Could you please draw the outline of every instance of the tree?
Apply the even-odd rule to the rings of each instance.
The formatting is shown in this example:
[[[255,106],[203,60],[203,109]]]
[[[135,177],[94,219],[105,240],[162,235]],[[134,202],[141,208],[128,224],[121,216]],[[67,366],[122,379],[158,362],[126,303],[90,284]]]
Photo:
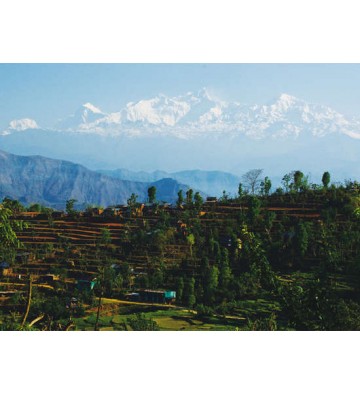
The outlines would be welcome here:
[[[297,191],[299,191],[302,186],[304,186],[304,174],[299,170],[298,170],[294,172],[294,177],[293,175],[294,181],[294,189]]]
[[[133,193],[132,193],[130,197],[127,201],[128,206],[131,206],[129,207],[134,208],[136,206],[137,202],[138,195],[137,195]]]
[[[182,205],[184,201],[183,191],[181,190],[179,190],[178,193],[178,198],[176,203],[178,208],[180,208]]]
[[[204,282],[204,301],[207,305],[211,305],[214,304],[215,300],[215,293],[218,287],[219,283],[219,270],[217,266],[213,265],[214,266],[209,266],[206,268]]]
[[[13,215],[15,215],[25,211],[25,207],[17,200],[14,200],[7,197],[6,196],[3,200],[3,207],[10,209]]]
[[[184,281],[183,277],[180,277],[177,282],[176,299],[177,303],[181,303],[183,298],[184,286]]]
[[[254,196],[250,196],[249,202],[248,205],[248,218],[251,224],[254,224],[255,220],[256,221],[260,214],[261,202],[258,197]]]
[[[231,269],[229,263],[229,255],[228,251],[225,247],[223,250],[222,248],[222,256],[221,261],[219,267],[220,268],[219,273],[219,285],[223,291],[227,291],[230,282],[232,277],[232,274]]]
[[[12,211],[0,204],[0,252],[4,255],[11,255],[11,252],[14,251],[22,246],[21,242],[18,239],[15,231],[19,230],[20,231],[27,227],[28,225],[22,221],[16,220],[11,220]]]
[[[111,233],[109,229],[107,228],[102,228],[100,231],[99,243],[102,245],[107,246],[111,243],[112,239],[111,237]]]
[[[148,197],[149,203],[153,204],[154,202],[155,204],[156,198],[156,187],[154,186],[152,186],[148,188]]]
[[[189,243],[190,254],[192,257],[193,253],[193,246],[195,243],[195,239],[194,234],[190,233],[192,234],[189,234],[186,238],[188,245]]]
[[[195,208],[198,210],[200,210],[203,203],[203,199],[200,194],[199,192],[196,192],[194,196]]]
[[[159,327],[157,323],[152,318],[148,318],[142,313],[138,313],[133,317],[129,317],[127,320],[127,324],[135,331],[158,331]]]
[[[325,171],[322,177],[322,182],[325,189],[327,189],[329,185],[330,181],[330,174],[327,170],[326,173]]]
[[[255,193],[259,186],[260,181],[259,178],[263,171],[263,169],[253,169],[251,170],[250,170],[242,176],[245,185],[251,193],[251,194],[255,194]]]
[[[261,189],[261,194],[268,196],[272,185],[271,180],[266,176],[264,180],[262,181],[260,185]]]
[[[301,256],[302,256],[303,258],[307,251],[309,242],[308,227],[306,223],[302,222],[300,222],[297,227],[295,241],[297,249]]]
[[[238,197],[241,199],[244,195],[243,184],[241,183],[239,183],[238,190]]]
[[[127,201],[127,203],[129,207],[130,211],[130,216],[134,214],[138,203],[137,202],[138,195],[132,193],[130,197]]]
[[[196,302],[195,291],[195,279],[192,277],[185,282],[185,283],[183,295],[184,304],[190,307],[192,307],[194,306]]]
[[[188,207],[192,206],[193,200],[193,191],[194,190],[190,189],[186,192],[186,203]]]
[[[288,193],[290,188],[290,182],[292,177],[292,173],[288,173],[284,175],[282,179],[282,183],[284,187],[286,193]]]
[[[77,212],[74,208],[74,206],[77,201],[76,199],[70,199],[66,201],[66,211],[69,216],[73,216],[77,214]]]

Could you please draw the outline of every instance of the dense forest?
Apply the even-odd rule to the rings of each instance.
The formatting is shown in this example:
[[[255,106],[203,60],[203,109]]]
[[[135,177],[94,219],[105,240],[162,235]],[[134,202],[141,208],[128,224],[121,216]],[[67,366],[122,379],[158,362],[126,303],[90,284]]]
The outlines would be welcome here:
[[[77,330],[85,329],[148,330],[164,329],[207,330],[360,330],[360,208],[359,183],[350,180],[340,184],[332,184],[329,172],[324,173],[321,185],[311,184],[301,171],[294,171],[283,176],[282,186],[273,191],[271,180],[258,168],[244,174],[235,197],[230,197],[225,190],[221,197],[204,199],[199,192],[179,190],[176,204],[170,205],[157,200],[155,186],[149,188],[147,202],[138,202],[135,193],[130,196],[126,205],[105,208],[90,206],[83,212],[77,211],[75,199],[68,200],[64,214],[37,204],[25,207],[15,200],[5,198],[0,207],[1,276],[0,283],[0,325],[3,330]],[[169,303],[146,303],[142,300],[135,300],[141,290],[173,290],[177,296]]]

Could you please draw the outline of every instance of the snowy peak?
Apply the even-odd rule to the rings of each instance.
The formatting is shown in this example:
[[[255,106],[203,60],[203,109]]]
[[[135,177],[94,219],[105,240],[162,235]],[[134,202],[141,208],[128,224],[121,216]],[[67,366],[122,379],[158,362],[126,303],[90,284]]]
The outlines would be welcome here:
[[[170,98],[164,95],[160,95],[152,99],[146,100],[141,100],[136,103],[127,103],[126,108],[121,111],[121,117],[125,122],[136,123],[143,122],[152,125],[160,125],[173,126],[191,109],[188,103],[177,98]]]
[[[2,135],[7,135],[12,133],[13,132],[20,132],[25,131],[29,129],[38,129],[39,127],[36,121],[32,119],[26,118],[22,118],[24,119],[15,120],[11,121],[8,126],[7,129],[0,133]]]
[[[82,105],[82,107],[84,110],[84,111],[86,110],[95,114],[102,114],[102,111],[101,110],[90,103],[86,103]]]
[[[103,113],[99,108],[88,102],[79,107],[75,113],[67,118],[58,121],[55,127],[58,129],[66,131],[87,131],[89,126],[104,118],[107,114]]]
[[[39,127],[38,126],[35,120],[27,118],[23,118],[25,119],[15,120],[11,121],[9,125],[9,129],[17,131],[23,131],[29,129],[36,129]]]

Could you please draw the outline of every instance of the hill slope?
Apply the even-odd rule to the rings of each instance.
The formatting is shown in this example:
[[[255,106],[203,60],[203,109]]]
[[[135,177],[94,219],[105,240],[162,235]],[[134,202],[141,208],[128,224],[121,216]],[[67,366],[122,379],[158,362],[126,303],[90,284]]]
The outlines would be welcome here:
[[[63,208],[66,201],[71,198],[77,199],[80,205],[93,204],[105,206],[116,204],[126,203],[132,192],[138,195],[138,201],[145,201],[147,197],[147,190],[150,185],[155,185],[157,189],[157,199],[172,202],[176,200],[178,189],[187,189],[186,185],[181,185],[174,180],[167,179],[152,183],[145,183],[119,180],[87,169],[83,166],[66,161],[51,159],[39,156],[19,156],[0,151],[0,198],[7,196],[11,198],[20,200],[24,204],[38,202],[52,207]]]

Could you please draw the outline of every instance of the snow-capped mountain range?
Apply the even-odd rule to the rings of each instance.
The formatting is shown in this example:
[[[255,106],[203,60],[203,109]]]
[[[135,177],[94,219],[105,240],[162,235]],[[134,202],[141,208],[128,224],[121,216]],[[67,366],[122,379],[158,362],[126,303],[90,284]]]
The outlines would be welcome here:
[[[93,170],[102,169],[107,170],[122,169],[150,172],[161,170],[172,174],[185,170],[222,171],[240,176],[250,169],[263,168],[266,174],[273,177],[280,177],[290,171],[298,169],[311,173],[319,179],[324,171],[329,171],[339,181],[351,178],[360,179],[360,120],[351,119],[324,105],[311,103],[287,94],[281,95],[268,104],[248,105],[220,100],[203,89],[196,93],[187,93],[181,96],[171,97],[164,95],[129,103],[117,112],[107,113],[90,103],[83,104],[73,115],[54,123],[53,128],[44,128],[32,119],[14,120],[0,132],[0,149],[19,155],[38,155],[79,163]]]
[[[236,102],[226,102],[219,99],[210,94],[207,89],[203,88],[195,94],[190,92],[181,96],[171,97],[161,94],[153,98],[128,103],[125,107],[114,113],[106,113],[90,103],[83,104],[73,115],[57,122],[52,129],[56,131],[86,133],[108,136],[170,136],[185,139],[208,134],[234,137],[240,135],[255,139],[267,139],[296,138],[302,134],[307,134],[318,137],[333,134],[347,135],[352,138],[360,139],[360,119],[348,119],[336,111],[324,105],[310,103],[287,94],[282,94],[270,104],[264,105],[247,105]],[[3,130],[2,135],[8,135],[19,131],[23,132],[30,129],[40,129],[36,121],[29,119],[22,119],[10,122],[9,126]]]

